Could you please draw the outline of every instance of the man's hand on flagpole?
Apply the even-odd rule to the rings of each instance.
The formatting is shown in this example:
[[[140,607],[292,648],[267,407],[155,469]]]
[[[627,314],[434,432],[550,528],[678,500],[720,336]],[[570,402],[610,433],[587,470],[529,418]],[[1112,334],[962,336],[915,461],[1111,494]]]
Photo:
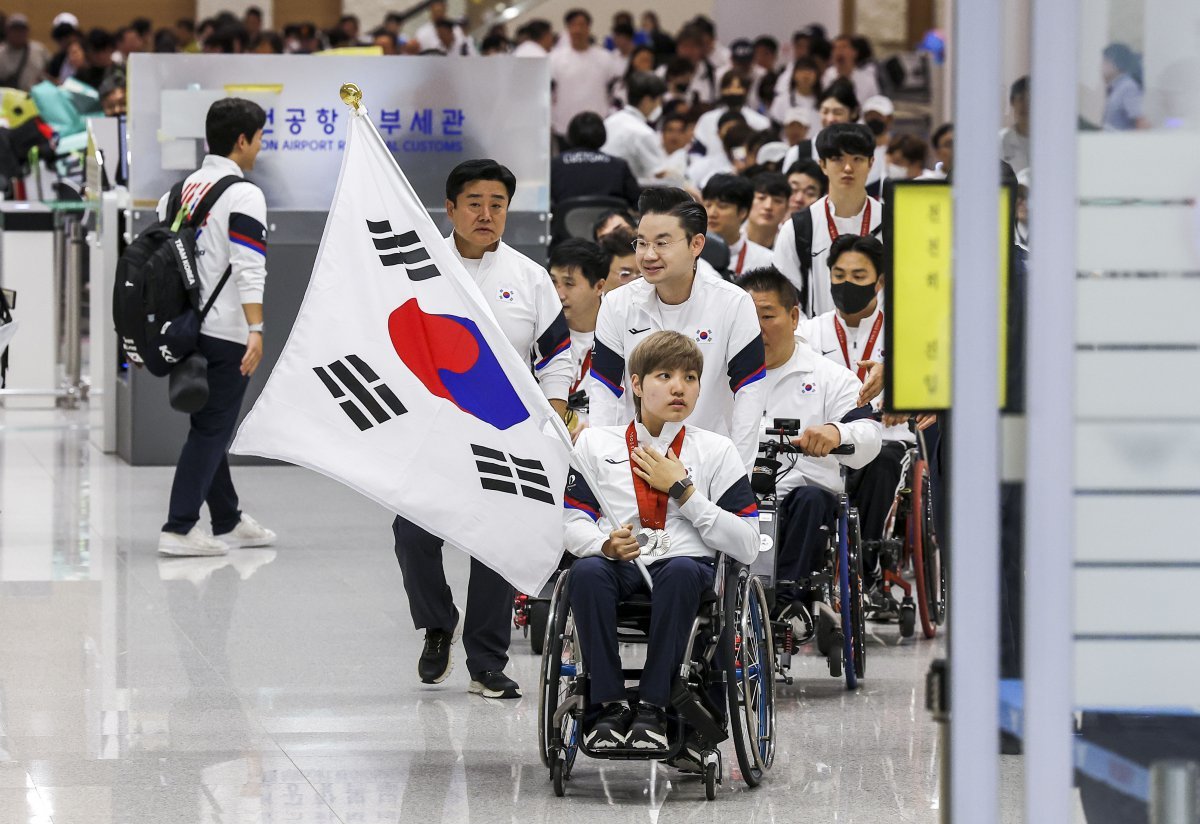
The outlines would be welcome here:
[[[602,547],[602,553],[608,558],[618,561],[629,561],[640,557],[641,547],[633,536],[632,525],[626,524],[612,531]]]

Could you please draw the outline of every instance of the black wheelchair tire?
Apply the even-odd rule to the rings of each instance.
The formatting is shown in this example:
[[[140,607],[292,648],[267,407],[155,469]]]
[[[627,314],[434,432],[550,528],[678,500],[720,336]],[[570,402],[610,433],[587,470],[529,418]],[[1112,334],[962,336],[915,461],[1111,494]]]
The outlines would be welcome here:
[[[712,801],[716,799],[718,778],[717,773],[718,764],[714,763],[705,767],[704,780],[705,797],[707,801]]]
[[[569,614],[569,607],[566,600],[566,582],[569,574],[564,572],[556,583],[548,609],[548,624],[539,671],[538,698],[538,726],[539,752],[543,765],[551,769],[553,776],[554,764],[559,761],[554,741],[554,731],[551,727],[554,713],[559,703],[560,678],[557,669],[561,662],[564,635]],[[561,766],[568,774],[576,752],[572,750]],[[551,677],[551,666],[555,669]]]
[[[865,677],[866,649],[865,643],[866,629],[864,606],[862,546],[859,515],[856,509],[851,509],[848,520],[849,531],[848,550],[850,562],[850,578],[849,582],[853,647],[853,663],[855,674],[858,679]]]
[[[741,570],[737,578],[737,585],[726,589],[724,618],[727,629],[722,634],[723,649],[733,653],[734,638],[741,638],[741,655],[725,654],[728,716],[737,760],[745,783],[751,788],[758,785],[773,762],[775,749],[774,728],[774,647],[765,592],[758,577]],[[744,699],[749,671],[744,662],[751,657],[756,658],[758,707],[765,706],[766,730],[762,737],[753,719],[751,705]],[[742,658],[743,670],[739,678],[737,667],[737,657]],[[766,741],[766,753],[760,750],[760,741]],[[748,646],[747,639],[753,635],[753,646]]]
[[[553,786],[555,796],[560,798],[565,796],[565,785],[566,779],[565,774],[564,763],[561,758],[555,757],[551,764],[551,779]]]

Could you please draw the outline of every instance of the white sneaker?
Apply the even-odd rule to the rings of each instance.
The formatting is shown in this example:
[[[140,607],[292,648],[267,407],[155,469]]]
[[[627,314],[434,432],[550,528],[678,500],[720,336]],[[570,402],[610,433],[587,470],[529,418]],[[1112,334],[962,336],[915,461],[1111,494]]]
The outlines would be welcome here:
[[[158,551],[160,555],[183,557],[216,556],[225,555],[229,548],[225,542],[210,535],[198,525],[192,528],[186,535],[168,532],[160,533]]]
[[[223,541],[231,548],[243,548],[268,546],[274,543],[276,539],[276,533],[264,527],[250,516],[243,513],[240,522],[232,531],[216,536],[219,540]]]

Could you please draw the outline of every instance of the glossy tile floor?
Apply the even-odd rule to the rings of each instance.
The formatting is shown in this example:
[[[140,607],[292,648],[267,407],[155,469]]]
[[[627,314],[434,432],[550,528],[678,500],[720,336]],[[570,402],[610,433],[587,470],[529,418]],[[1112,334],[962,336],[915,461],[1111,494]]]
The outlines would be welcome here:
[[[270,467],[233,469],[245,509],[281,535],[277,548],[233,551],[226,559],[159,559],[155,549],[173,471],[130,467],[90,445],[85,413],[0,410],[0,824],[105,824],[187,822],[531,822],[573,820],[676,822],[936,822],[940,798],[938,732],[924,707],[924,676],[931,659],[945,653],[942,641],[900,641],[895,626],[874,628],[865,687],[851,695],[812,657],[800,659],[794,686],[779,688],[779,747],[775,767],[764,786],[752,791],[727,776],[716,803],[705,803],[700,781],[646,764],[579,760],[566,799],[556,799],[537,754],[535,664],[526,641],[515,634],[510,672],[526,689],[527,697],[514,703],[468,696],[461,663],[444,685],[424,688],[414,677],[422,636],[411,628],[386,512],[343,487],[303,469]],[[466,558],[448,553],[447,571],[456,592],[465,592]]]

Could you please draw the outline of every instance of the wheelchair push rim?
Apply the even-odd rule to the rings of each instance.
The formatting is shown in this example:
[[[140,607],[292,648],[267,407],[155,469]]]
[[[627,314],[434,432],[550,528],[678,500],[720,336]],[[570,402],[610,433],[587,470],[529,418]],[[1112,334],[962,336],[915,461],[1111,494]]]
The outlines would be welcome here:
[[[775,750],[774,703],[774,646],[765,591],[759,578],[742,569],[735,589],[727,594],[726,618],[733,631],[723,633],[733,647],[727,667],[728,714],[736,757],[745,783],[751,787],[757,786],[773,762]]]
[[[540,755],[543,765],[551,769],[552,779],[556,770],[562,771],[560,781],[568,778],[578,751],[578,726],[576,716],[568,710],[556,730],[553,723],[554,712],[570,697],[572,679],[576,676],[578,663],[575,653],[574,633],[566,597],[566,581],[569,575],[564,572],[556,584],[551,601],[549,620],[539,674],[538,732]]]
[[[913,549],[913,573],[917,587],[918,610],[924,636],[929,639],[936,637],[937,627],[944,619],[944,572],[942,568],[940,551],[933,531],[932,504],[930,493],[930,482],[927,462],[923,459],[916,462],[912,487],[912,510],[910,526]]]

